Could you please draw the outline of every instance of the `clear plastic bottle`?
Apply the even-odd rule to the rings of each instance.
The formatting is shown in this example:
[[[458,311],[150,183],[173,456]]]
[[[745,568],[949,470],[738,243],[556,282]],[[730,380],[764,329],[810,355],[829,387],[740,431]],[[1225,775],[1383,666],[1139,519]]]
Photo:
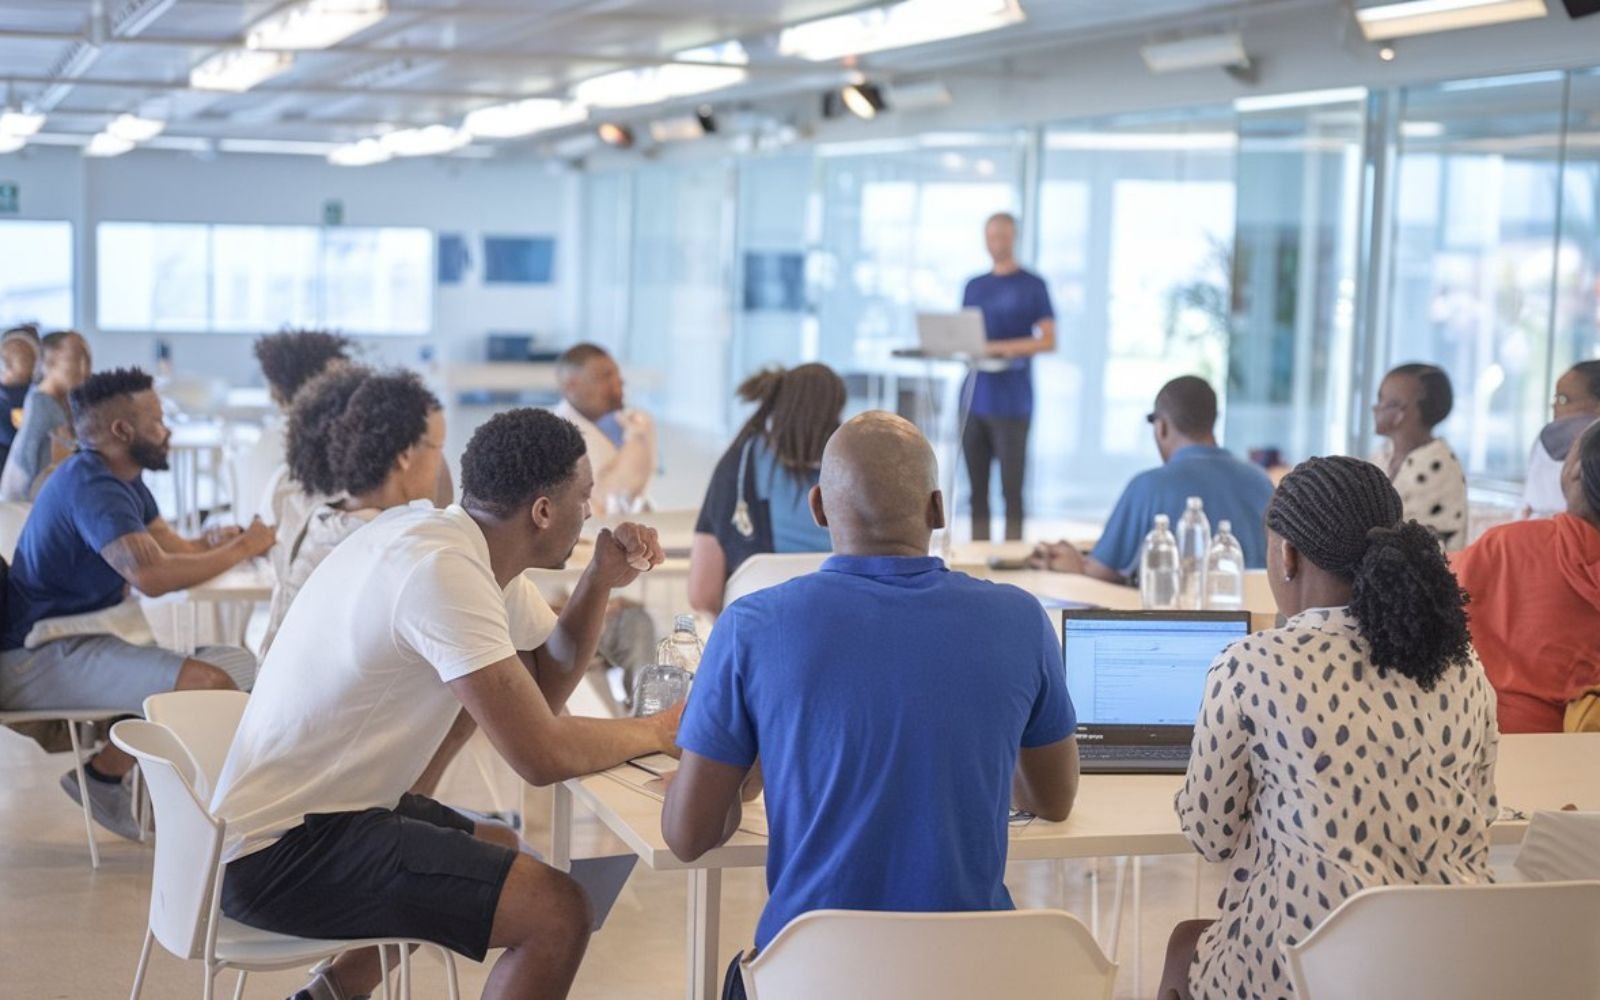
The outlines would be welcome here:
[[[632,700],[632,715],[637,716],[653,715],[670,708],[686,696],[703,653],[703,643],[697,633],[694,615],[685,614],[676,616],[673,632],[658,644],[655,663],[640,671],[636,680]]]
[[[1140,586],[1142,606],[1146,609],[1171,609],[1177,607],[1180,587],[1180,571],[1177,541],[1171,531],[1169,517],[1163,513],[1155,516],[1153,529],[1146,537],[1141,554],[1140,567]]]
[[[1211,543],[1211,532],[1208,518],[1204,512],[1202,498],[1195,496],[1187,497],[1186,508],[1180,520],[1177,533],[1181,585],[1179,607],[1188,610],[1197,610],[1202,608],[1206,591],[1205,579],[1206,565]]]
[[[1244,558],[1241,546],[1231,532],[1231,524],[1227,519],[1218,523],[1218,531],[1210,547],[1206,560],[1205,593],[1205,608],[1209,610],[1238,611],[1244,607]]]

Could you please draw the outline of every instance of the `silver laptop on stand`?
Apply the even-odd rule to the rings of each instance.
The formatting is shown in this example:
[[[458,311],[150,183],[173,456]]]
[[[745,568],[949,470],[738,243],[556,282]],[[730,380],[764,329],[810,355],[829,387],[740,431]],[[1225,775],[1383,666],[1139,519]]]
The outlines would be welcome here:
[[[1068,690],[1077,713],[1081,771],[1085,773],[1183,773],[1187,768],[1195,720],[1202,700],[1207,672],[1222,649],[1251,632],[1249,612],[1069,610],[1063,610],[1063,646]]]
[[[972,359],[984,357],[986,350],[985,326],[981,311],[970,308],[953,313],[936,313],[920,312],[914,315],[919,344],[913,351],[896,352],[902,356],[930,358],[957,358]]]

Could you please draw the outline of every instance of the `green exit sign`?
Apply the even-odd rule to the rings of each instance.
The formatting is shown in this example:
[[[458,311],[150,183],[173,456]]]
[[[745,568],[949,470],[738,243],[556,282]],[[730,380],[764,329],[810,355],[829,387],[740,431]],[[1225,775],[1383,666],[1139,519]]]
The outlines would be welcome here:
[[[0,182],[0,214],[17,214],[20,210],[20,204],[19,185],[15,182]]]

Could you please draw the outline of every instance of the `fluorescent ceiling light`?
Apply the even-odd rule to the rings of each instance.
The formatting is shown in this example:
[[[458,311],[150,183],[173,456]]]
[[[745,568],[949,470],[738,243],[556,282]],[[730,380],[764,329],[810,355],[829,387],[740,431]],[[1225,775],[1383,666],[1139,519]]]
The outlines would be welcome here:
[[[348,37],[382,20],[388,13],[387,0],[303,0],[291,6],[277,11],[256,22],[247,32],[246,44],[249,49],[322,49],[331,47]]]
[[[1400,128],[1402,136],[1409,138],[1436,138],[1442,136],[1446,130],[1442,122],[1418,120],[1402,122]]]
[[[749,61],[748,52],[739,40],[730,40],[724,42],[683,50],[676,53],[673,58],[694,62],[714,63],[724,65],[747,65]]]
[[[613,108],[640,106],[708,92],[743,83],[748,77],[747,71],[741,67],[682,64],[667,64],[659,66],[617,71],[583,81],[573,87],[572,96],[579,103],[594,107]]]
[[[156,137],[164,130],[166,122],[160,119],[146,118],[131,114],[121,114],[106,127],[106,132],[116,137],[136,143],[146,142]]]
[[[1355,16],[1367,40],[1382,40],[1543,17],[1549,12],[1545,0],[1404,0],[1389,2],[1378,1],[1358,5]]]
[[[533,98],[525,100],[478,109],[467,114],[463,124],[465,131],[476,137],[508,139],[584,122],[588,116],[588,108],[580,103],[546,98]]]
[[[379,139],[369,138],[339,146],[327,153],[327,159],[332,165],[354,167],[366,166],[384,162],[390,159],[392,154]]]
[[[1248,113],[1331,104],[1364,101],[1368,95],[1365,87],[1349,87],[1323,90],[1297,92],[1240,98],[1234,101],[1234,109],[1240,113]]]
[[[47,119],[44,114],[8,110],[0,113],[0,136],[20,137],[24,138],[36,134]]]
[[[1141,48],[1141,54],[1149,70],[1153,73],[1177,72],[1198,69],[1248,65],[1249,57],[1239,33],[1232,32],[1146,45]]]
[[[855,13],[828,17],[786,28],[779,34],[778,53],[813,61],[830,61],[856,55],[916,45],[982,33],[1022,22],[1026,17],[1018,0],[906,0]]]
[[[262,52],[235,49],[218,52],[190,70],[190,85],[193,89],[232,92],[244,92],[264,81],[285,71],[293,65],[294,57],[288,53]]]
[[[27,139],[21,136],[0,133],[0,155],[12,153],[21,149],[27,144]]]
[[[427,127],[403,129],[387,133],[378,138],[382,148],[393,156],[408,157],[437,155],[454,151],[469,143],[472,136],[465,130],[443,125],[432,125]]]
[[[124,154],[135,147],[135,143],[127,139],[113,135],[108,132],[102,132],[93,136],[83,150],[85,155],[93,157],[112,157]]]

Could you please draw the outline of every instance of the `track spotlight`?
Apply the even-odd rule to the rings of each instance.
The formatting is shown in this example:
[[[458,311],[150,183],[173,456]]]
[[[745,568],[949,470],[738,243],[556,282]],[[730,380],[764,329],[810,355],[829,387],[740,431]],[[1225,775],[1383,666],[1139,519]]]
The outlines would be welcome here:
[[[840,98],[845,107],[858,117],[868,120],[875,118],[877,114],[888,107],[879,86],[864,81],[847,85],[840,90]]]
[[[630,148],[634,143],[634,133],[630,128],[619,123],[607,121],[600,124],[597,128],[596,132],[601,141],[615,148],[624,149]]]

